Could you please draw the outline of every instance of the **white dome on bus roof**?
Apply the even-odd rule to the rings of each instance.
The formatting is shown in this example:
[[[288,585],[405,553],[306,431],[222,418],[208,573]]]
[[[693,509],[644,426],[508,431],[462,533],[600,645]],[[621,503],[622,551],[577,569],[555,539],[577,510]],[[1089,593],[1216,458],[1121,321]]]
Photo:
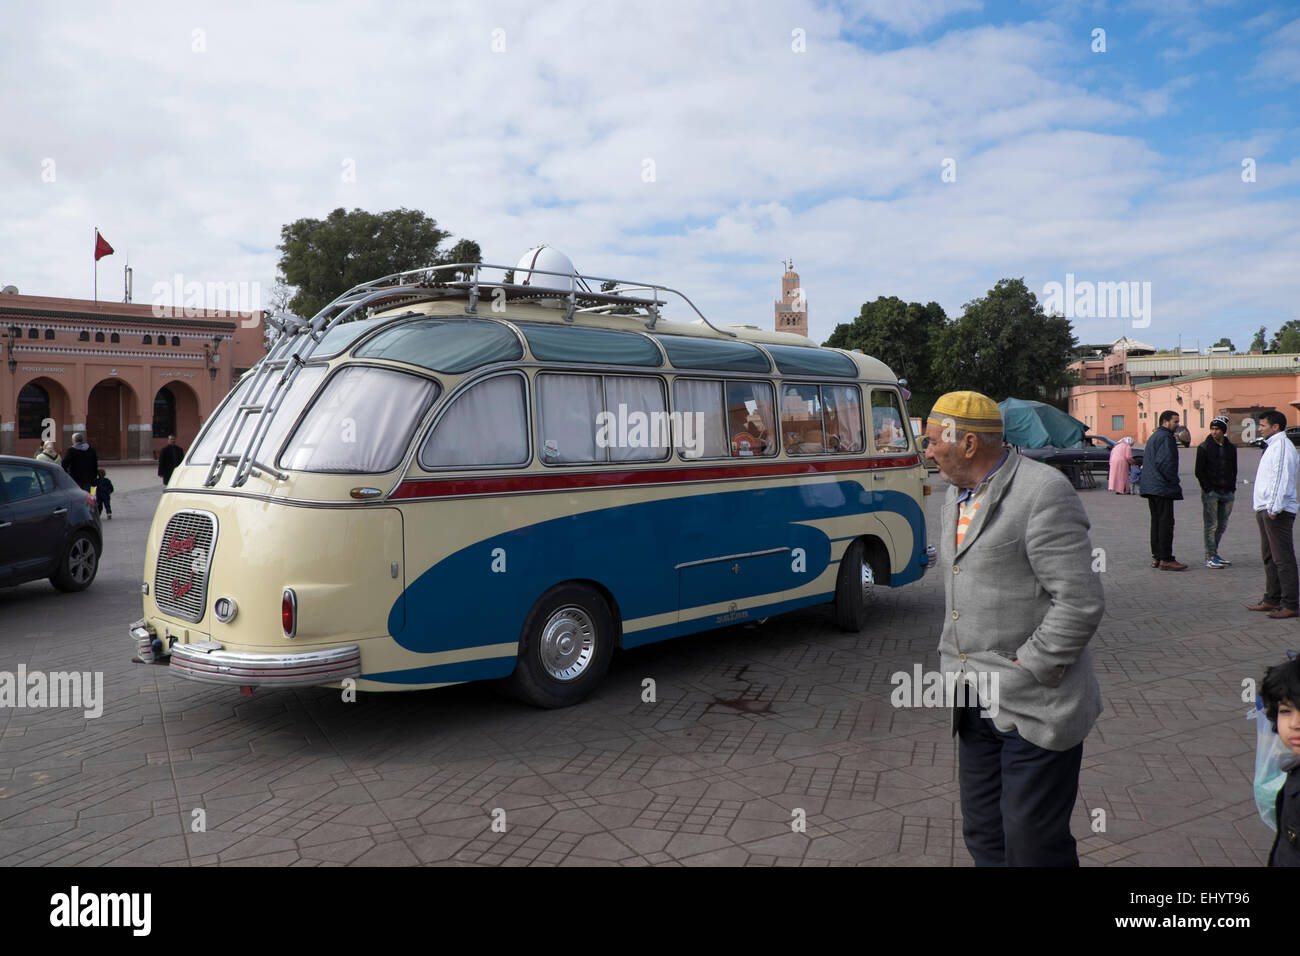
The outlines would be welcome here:
[[[544,289],[569,291],[571,283],[564,275],[577,275],[577,270],[569,258],[557,250],[543,244],[530,249],[522,256],[515,267],[514,283]],[[563,275],[536,274],[532,270],[542,270],[546,272],[563,273]]]

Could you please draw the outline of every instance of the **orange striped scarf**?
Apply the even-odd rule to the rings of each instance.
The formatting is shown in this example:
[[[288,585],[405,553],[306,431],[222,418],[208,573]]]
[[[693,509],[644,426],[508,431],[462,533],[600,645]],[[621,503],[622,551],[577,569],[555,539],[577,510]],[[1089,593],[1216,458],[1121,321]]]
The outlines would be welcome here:
[[[956,526],[956,547],[960,548],[966,533],[981,503],[983,495],[987,485],[982,485],[969,499],[958,504],[958,520]]]

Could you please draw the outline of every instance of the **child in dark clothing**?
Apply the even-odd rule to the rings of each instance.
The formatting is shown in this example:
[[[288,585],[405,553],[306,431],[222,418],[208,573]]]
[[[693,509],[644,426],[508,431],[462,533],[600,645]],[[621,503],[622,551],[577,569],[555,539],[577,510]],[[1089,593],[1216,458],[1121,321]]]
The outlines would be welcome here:
[[[98,513],[102,514],[107,511],[108,520],[112,520],[111,496],[114,489],[112,482],[106,476],[105,469],[98,469],[98,474],[95,483],[95,491]]]
[[[1267,669],[1260,688],[1260,696],[1265,707],[1265,714],[1271,722],[1281,741],[1297,757],[1282,766],[1287,772],[1276,799],[1276,836],[1267,861],[1269,867],[1300,867],[1300,658],[1293,658],[1287,662]]]

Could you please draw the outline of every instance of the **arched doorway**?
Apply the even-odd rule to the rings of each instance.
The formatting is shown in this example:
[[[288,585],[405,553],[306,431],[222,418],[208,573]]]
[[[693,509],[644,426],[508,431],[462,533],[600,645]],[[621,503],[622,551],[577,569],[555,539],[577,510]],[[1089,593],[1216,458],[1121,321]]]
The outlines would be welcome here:
[[[126,458],[126,438],[127,424],[132,420],[135,413],[135,396],[130,386],[120,379],[110,378],[101,381],[92,388],[88,400],[86,427],[87,439],[95,449],[100,460],[121,460]]]
[[[154,398],[153,431],[153,451],[155,459],[162,446],[166,444],[169,435],[175,434],[179,445],[188,448],[196,436],[200,426],[198,397],[191,387],[183,382],[172,380],[159,389]]]
[[[68,393],[60,383],[49,378],[42,377],[31,380],[19,390],[15,418],[17,426],[16,430],[14,453],[26,457],[34,455],[46,439],[53,440],[61,453],[67,440],[62,428],[70,421]]]

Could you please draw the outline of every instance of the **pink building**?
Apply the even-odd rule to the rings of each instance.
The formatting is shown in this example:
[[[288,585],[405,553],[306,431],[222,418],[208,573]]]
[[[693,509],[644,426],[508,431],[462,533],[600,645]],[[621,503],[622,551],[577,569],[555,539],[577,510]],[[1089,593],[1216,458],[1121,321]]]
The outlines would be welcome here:
[[[172,432],[188,448],[202,423],[232,387],[235,380],[264,354],[262,313],[185,309],[165,310],[146,305],[0,293],[0,453],[30,456],[38,450],[44,437],[51,437],[63,451],[75,432],[84,432],[103,460],[150,460]]]

